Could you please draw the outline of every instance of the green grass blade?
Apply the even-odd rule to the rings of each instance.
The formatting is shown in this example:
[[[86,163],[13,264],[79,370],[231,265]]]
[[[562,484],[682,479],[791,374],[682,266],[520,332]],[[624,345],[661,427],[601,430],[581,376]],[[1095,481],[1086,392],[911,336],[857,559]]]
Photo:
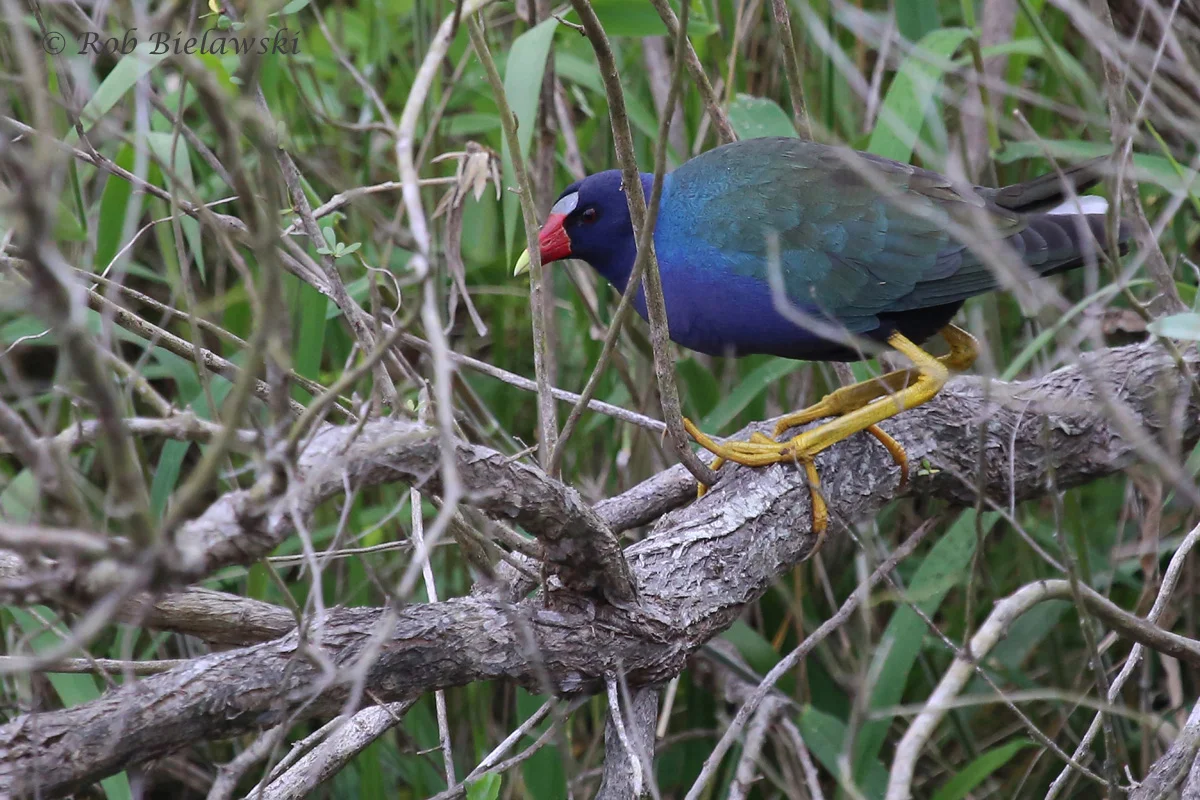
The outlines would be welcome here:
[[[467,791],[467,800],[497,800],[502,784],[502,777],[494,773],[483,776],[469,784]]]
[[[132,192],[132,184],[120,177],[111,174],[107,179],[100,199],[96,240],[96,248],[93,261],[95,272],[101,272],[108,266],[122,245],[125,219]],[[127,170],[133,170],[134,158],[133,148],[129,145],[125,145],[120,148],[114,160],[117,165]]]
[[[937,0],[907,0],[895,4],[895,17],[898,31],[907,39],[915,42],[940,27],[941,21]]]
[[[34,654],[54,649],[71,634],[59,621],[54,611],[44,606],[33,606],[32,609],[38,616],[23,609],[9,606],[4,609],[11,614],[18,627],[28,636],[33,636],[29,643]],[[97,699],[101,694],[94,677],[88,674],[78,674],[50,672],[45,674],[66,709],[75,707]],[[101,780],[101,786],[109,800],[130,800],[132,793],[127,774],[122,771]],[[47,620],[55,620],[48,629],[38,617]]]
[[[190,160],[187,142],[182,136],[175,137],[174,133],[158,132],[149,132],[147,136],[147,143],[161,163],[168,165],[183,188],[193,192],[196,188]],[[193,255],[195,265],[202,280],[206,277],[203,253],[203,242],[198,220],[184,214],[178,221]],[[174,190],[172,178],[164,173],[163,187],[169,190]],[[180,197],[187,197],[186,193],[180,193]],[[172,142],[176,145],[172,153]]]
[[[949,28],[932,31],[918,42],[914,51],[902,63],[885,97],[867,148],[871,153],[903,162],[909,161],[927,117],[934,106],[944,72],[953,67],[950,58],[962,43],[972,35],[966,28]]]
[[[947,781],[933,796],[930,800],[962,800],[991,774],[1005,765],[1021,750],[1034,745],[1031,740],[1019,739],[997,747],[983,753]]]
[[[768,98],[751,96],[746,94],[738,94],[728,108],[728,115],[731,124],[740,139],[767,137],[796,137],[796,133],[791,119],[775,101]]]
[[[643,0],[592,0],[591,4],[609,37],[630,37],[665,36],[667,31],[662,19],[651,5]],[[719,27],[709,20],[704,4],[694,4],[689,12],[688,35],[703,38],[719,31]],[[566,18],[578,23],[578,18],[572,10]],[[671,3],[678,13],[678,3]]]
[[[723,396],[717,404],[702,420],[702,427],[706,430],[719,430],[729,423],[755,399],[786,376],[805,366],[806,362],[784,359],[772,359],[760,365],[740,380],[734,390]],[[790,129],[791,125],[790,120],[785,120]]]
[[[906,597],[927,616],[933,616],[951,588],[964,578],[976,546],[976,512],[970,510],[962,513],[924,559],[907,587]],[[927,628],[925,623],[911,607],[905,605],[897,608],[889,622],[868,672],[879,677],[871,692],[870,709],[875,710],[893,707],[901,703],[911,670],[919,655]],[[877,760],[890,727],[890,719],[880,719],[864,723],[854,745],[854,766],[856,779],[862,783]],[[999,515],[985,514],[982,527],[985,532],[993,525]]]
[[[157,46],[151,42],[140,44],[120,60],[99,85],[95,93],[81,111],[79,121],[85,133],[125,95],[141,77],[145,75],[171,53],[170,48],[163,48],[165,52],[158,54],[153,53]],[[64,139],[69,144],[75,144],[79,138],[76,129],[71,128]]]
[[[838,781],[840,785],[845,785],[850,777],[842,772],[838,762],[842,755],[842,749],[847,733],[847,726],[841,719],[811,706],[806,706],[801,714],[798,722],[804,741],[812,753]],[[885,765],[875,758],[869,768],[865,770],[866,778],[854,780],[856,793],[872,800],[884,797],[888,774]]]
[[[518,122],[517,136],[522,157],[527,157],[532,139],[545,67],[558,20],[551,17],[519,36],[512,44],[505,68],[504,81],[505,96]],[[505,192],[503,203],[505,226],[505,242],[508,261],[512,261],[515,233],[520,214],[519,198],[514,192]],[[505,186],[515,186],[516,181],[511,155],[506,136],[502,145],[502,160]]]
[[[1107,142],[1095,142],[1079,140],[1063,140],[1043,139],[1039,141],[1011,142],[995,156],[997,164],[1007,164],[1030,158],[1044,158],[1048,156],[1068,163],[1111,154],[1113,146]],[[1133,155],[1133,177],[1143,184],[1155,184],[1172,193],[1187,191],[1194,197],[1200,197],[1200,184],[1190,172],[1181,175],[1172,162],[1163,157],[1137,153]]]
[[[1073,306],[1050,327],[1040,332],[1010,363],[1001,375],[1001,379],[1007,381],[1013,380],[1035,355],[1052,341],[1072,320],[1095,302],[1109,299],[1121,291],[1121,286],[1109,285],[1088,296]],[[1148,280],[1130,281],[1128,286],[1132,287],[1137,285],[1148,284]]]

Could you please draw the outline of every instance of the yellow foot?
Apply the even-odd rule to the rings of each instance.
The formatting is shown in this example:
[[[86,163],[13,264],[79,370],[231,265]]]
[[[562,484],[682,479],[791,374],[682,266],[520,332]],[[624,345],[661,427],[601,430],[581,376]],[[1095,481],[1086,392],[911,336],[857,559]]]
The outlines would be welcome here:
[[[916,383],[921,374],[919,364],[916,369],[897,370],[865,381],[840,388],[823,397],[819,402],[800,411],[784,416],[777,422],[774,433],[776,440],[788,430],[822,418],[843,416],[887,395],[895,395]],[[969,368],[978,357],[978,342],[967,332],[953,325],[947,325],[939,332],[950,347],[949,354],[935,358],[947,371],[958,372]],[[879,434],[873,432],[889,450],[894,450]],[[931,357],[921,351],[926,358]]]
[[[828,509],[820,490],[819,476],[811,455],[807,455],[794,449],[794,441],[779,443],[758,432],[751,433],[749,441],[719,444],[702,432],[688,419],[684,417],[683,422],[686,431],[702,446],[717,456],[710,466],[715,471],[727,460],[748,466],[765,466],[775,463],[799,463],[805,468],[811,495],[813,510],[813,532],[820,537],[816,546],[820,546],[828,525]],[[702,497],[708,489],[701,484],[698,488],[698,497]]]
[[[859,431],[869,432],[887,449],[901,469],[901,487],[908,481],[908,459],[903,447],[893,438],[878,427],[878,423],[904,410],[918,406],[933,398],[946,382],[950,369],[965,368],[975,357],[975,342],[969,335],[953,326],[947,326],[942,332],[952,348],[949,356],[935,358],[897,332],[888,337],[888,343],[911,360],[916,369],[896,371],[874,380],[842,388],[828,395],[815,405],[779,420],[775,429],[776,437],[797,426],[828,416],[836,418],[781,443],[758,433],[752,434],[749,441],[735,441],[719,444],[702,432],[689,420],[683,419],[685,430],[703,447],[717,456],[711,467],[717,470],[726,460],[756,468],[786,462],[801,463],[806,470],[813,503],[813,531],[823,536],[828,523],[828,510],[820,491],[820,482],[814,463],[815,455]],[[700,486],[697,494],[702,497],[707,487]]]

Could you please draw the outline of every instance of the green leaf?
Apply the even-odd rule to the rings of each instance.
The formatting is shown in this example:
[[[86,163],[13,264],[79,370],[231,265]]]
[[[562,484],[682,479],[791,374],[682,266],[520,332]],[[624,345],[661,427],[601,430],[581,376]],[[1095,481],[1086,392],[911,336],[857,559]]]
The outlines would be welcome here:
[[[54,237],[61,241],[80,242],[87,241],[88,236],[87,232],[76,213],[74,205],[65,197],[59,197],[58,211],[55,223]]]
[[[906,597],[927,616],[933,617],[949,590],[964,578],[976,546],[976,511],[964,511],[926,556],[907,587]],[[910,606],[905,605],[897,608],[885,630],[867,673],[880,676],[872,690],[869,708],[873,710],[888,708],[899,704],[904,694],[910,672],[920,653],[927,625]],[[891,724],[890,719],[877,719],[863,724],[855,743],[855,776],[861,783],[877,759]],[[981,527],[986,532],[1000,515],[990,513],[984,515]]]
[[[129,202],[132,195],[132,185],[124,179],[110,174],[106,179],[100,202],[97,229],[97,240],[93,263],[96,272],[101,272],[108,266],[121,246],[125,219]],[[117,165],[127,170],[133,170],[134,154],[132,146],[124,145],[119,150],[114,160]]]
[[[171,189],[175,178],[185,189],[194,190],[196,186],[192,171],[187,142],[183,136],[176,137],[174,132],[149,132],[147,136],[147,144],[161,163],[168,165],[174,174],[174,179],[164,174],[164,188]],[[184,214],[178,221],[193,255],[196,266],[202,280],[206,279],[205,264],[203,253],[203,241],[198,220]],[[171,146],[173,141],[176,145],[173,153]]]
[[[728,424],[758,396],[785,377],[805,365],[805,362],[780,358],[770,360],[760,365],[739,381],[735,389],[722,397],[715,407],[703,418],[702,427],[706,430],[719,430]]]
[[[39,492],[37,484],[32,474],[27,468],[16,474],[0,492],[0,517],[9,522],[25,522],[33,518],[33,510],[40,507]]]
[[[772,669],[779,660],[779,655],[767,640],[758,632],[741,620],[736,620],[733,625],[722,634],[721,638],[733,644],[747,664],[757,673],[764,675]]]
[[[587,89],[606,100],[605,90],[597,67],[594,61],[581,58],[568,52],[556,52],[555,69],[558,77]],[[642,98],[638,93],[628,92],[625,97],[627,115],[631,124],[634,129],[652,139],[657,137],[658,121],[657,114]],[[669,149],[669,154],[678,161],[680,155]]]
[[[496,131],[500,128],[500,120],[498,115],[494,113],[474,112],[468,112],[442,118],[442,132],[448,136],[459,137],[477,135],[481,133]]]
[[[1010,362],[1001,375],[1001,379],[1006,381],[1013,380],[1024,367],[1033,359],[1035,355],[1049,344],[1060,331],[1068,326],[1074,318],[1097,302],[1105,301],[1119,293],[1123,287],[1111,283],[1083,299],[1057,318],[1051,326],[1043,330],[1014,358]],[[1130,288],[1150,283],[1148,280],[1134,280],[1125,285]]]
[[[915,42],[941,26],[940,16],[936,0],[906,0],[895,4],[895,15],[897,27],[900,33],[907,39]]]
[[[772,99],[742,94],[738,94],[728,107],[728,115],[731,124],[740,139],[768,137],[795,137],[796,133],[792,121],[781,107]]]
[[[171,52],[169,48],[165,48],[166,52],[155,54],[156,45],[150,41],[140,44],[118,62],[101,83],[94,94],[81,111],[79,121],[85,133],[129,91],[139,79],[160,63]],[[77,130],[73,128],[66,134],[65,141],[69,144],[74,144],[78,138]]]
[[[990,775],[1010,761],[1020,750],[1035,745],[1031,740],[1019,739],[984,752],[946,782],[933,796],[930,800],[961,800]]]
[[[524,796],[536,800],[564,800],[567,796],[566,774],[563,756],[558,752],[559,748],[554,744],[541,749],[522,764],[521,771],[527,792]],[[527,720],[548,698],[542,695],[531,695],[523,689],[517,688],[517,718],[521,721]],[[544,720],[530,734],[524,741],[531,744],[550,724]]]
[[[536,116],[546,62],[558,23],[557,19],[550,17],[524,33],[513,41],[506,64],[504,78],[505,97],[517,120],[517,139],[522,158],[527,158],[535,127]],[[514,192],[505,192],[503,203],[506,253],[511,257],[517,222],[521,215],[519,198]],[[505,186],[515,186],[516,180],[507,135],[502,142],[502,161]]]
[[[311,0],[293,0],[288,3],[280,10],[279,14],[294,14],[308,6]]]
[[[654,7],[643,0],[592,0],[592,5],[608,36],[613,37],[631,37],[662,36],[668,34],[665,26]],[[688,35],[703,38],[718,32],[719,27],[709,20],[703,5],[694,3],[689,12]],[[568,18],[579,21],[572,11]],[[671,3],[678,15],[679,9],[676,3]]]
[[[1168,338],[1192,341],[1200,341],[1200,313],[1192,312],[1185,312],[1154,320],[1146,327],[1151,333]]]
[[[984,666],[992,672],[1009,673],[1014,680],[1024,677],[1023,662],[1033,653],[1037,652],[1044,639],[1052,634],[1063,614],[1074,607],[1069,601],[1050,601],[1041,603],[1018,618],[1009,629],[1004,637],[989,653]],[[982,675],[976,674],[961,695],[987,694],[993,690]],[[970,719],[979,707],[966,707],[960,711],[964,719]],[[1129,561],[1131,567],[1137,562]]]
[[[911,54],[905,59],[893,80],[881,107],[867,150],[871,153],[903,162],[908,162],[927,117],[934,107],[942,77],[954,65],[948,60],[963,42],[972,35],[966,28],[949,28],[933,31],[920,40]]]
[[[214,77],[219,85],[227,91],[231,97],[237,94],[237,86],[221,58],[210,53],[198,53],[193,57],[200,61]],[[238,56],[226,57],[236,61]]]
[[[467,800],[494,800],[498,797],[502,784],[502,779],[500,775],[493,773],[485,775],[469,784],[467,791]]]
[[[848,728],[843,721],[832,715],[811,706],[805,706],[798,720],[802,737],[813,754],[841,784],[845,785],[849,776],[843,774],[839,763]],[[867,772],[865,781],[860,779],[857,784],[858,794],[868,798],[883,798],[889,773],[883,763],[876,758]]]

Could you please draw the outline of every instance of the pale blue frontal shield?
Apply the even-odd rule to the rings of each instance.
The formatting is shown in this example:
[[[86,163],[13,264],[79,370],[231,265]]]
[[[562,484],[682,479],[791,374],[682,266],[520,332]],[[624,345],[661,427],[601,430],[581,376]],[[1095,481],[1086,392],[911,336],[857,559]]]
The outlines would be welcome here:
[[[572,192],[559,199],[550,210],[550,214],[557,214],[568,215],[577,208],[579,197],[578,192]]]

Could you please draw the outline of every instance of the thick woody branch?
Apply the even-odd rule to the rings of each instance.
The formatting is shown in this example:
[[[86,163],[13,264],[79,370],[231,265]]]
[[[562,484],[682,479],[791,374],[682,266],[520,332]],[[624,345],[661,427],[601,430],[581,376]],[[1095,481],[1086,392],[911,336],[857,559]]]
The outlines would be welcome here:
[[[1155,800],[1170,796],[1186,781],[1184,788],[1184,798],[1193,797],[1198,788],[1192,776],[1196,773],[1195,763],[1200,745],[1200,701],[1193,706],[1186,723],[1168,750],[1152,766],[1145,778],[1129,795],[1130,800]]]
[[[268,554],[323,502],[343,492],[347,483],[360,487],[399,482],[440,494],[441,445],[436,430],[407,420],[384,419],[357,426],[326,426],[305,446],[294,467],[295,478],[281,497],[275,497],[257,487],[226,493],[197,518],[182,525],[176,540],[180,555],[179,573],[197,579],[226,566],[250,563]],[[492,516],[513,520],[542,541],[546,562],[561,587],[580,593],[600,591],[613,603],[631,602],[635,589],[615,536],[576,491],[548,477],[545,473],[484,447],[456,441],[454,454],[466,501]],[[65,588],[62,565],[55,565],[54,578],[45,594],[78,597],[97,594],[108,588],[90,571],[79,572]],[[0,575],[12,581],[20,571],[10,564]],[[104,566],[116,578],[120,575]]]
[[[330,716],[344,712],[358,657],[373,652],[364,685],[375,703],[400,701],[431,690],[502,678],[568,695],[602,690],[606,676],[623,671],[632,690],[661,682],[680,672],[692,652],[727,627],[782,574],[813,549],[810,498],[803,470],[777,464],[763,469],[723,468],[720,482],[703,499],[663,516],[647,538],[624,551],[638,589],[638,603],[612,605],[560,592],[552,611],[539,596],[512,605],[483,595],[393,609],[334,609],[311,620],[321,630],[320,651],[294,633],[268,643],[196,659],[186,666],[121,687],[84,706],[18,718],[0,729],[0,786],[57,796],[113,772],[198,742],[268,727],[299,716]],[[1175,362],[1154,344],[1098,351],[1037,381],[1012,384],[958,378],[933,402],[903,414],[883,426],[907,448],[912,464],[928,464],[914,475],[911,492],[956,500],[970,499],[976,486],[1001,505],[1116,472],[1132,462],[1138,447],[1111,418],[1114,403],[1151,438],[1164,434],[1181,381]],[[554,510],[542,473],[479,447],[459,444],[456,455],[466,485],[473,487],[479,507],[539,526],[546,546],[585,546],[589,537],[573,537],[599,517],[567,494],[567,507]],[[436,461],[437,437],[413,424],[386,422],[375,433],[347,442],[336,428],[323,431],[325,453],[298,483],[311,487],[337,480],[347,468],[355,480],[407,480]],[[817,457],[832,518],[853,519],[869,515],[897,496],[898,468],[873,437],[856,436]],[[1174,436],[1190,444],[1200,436],[1200,399],[1192,396]],[[229,527],[237,520],[234,503],[223,511]],[[546,511],[533,520],[527,502]]]

